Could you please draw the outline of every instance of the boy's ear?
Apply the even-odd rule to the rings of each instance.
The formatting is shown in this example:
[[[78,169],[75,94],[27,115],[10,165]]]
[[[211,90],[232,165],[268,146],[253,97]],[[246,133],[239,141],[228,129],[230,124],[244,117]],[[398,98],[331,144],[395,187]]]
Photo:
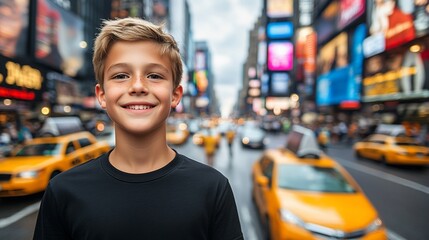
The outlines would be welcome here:
[[[183,94],[183,87],[180,85],[178,85],[173,91],[171,107],[173,108],[177,107],[178,103],[179,104]]]
[[[96,97],[100,105],[103,109],[106,109],[106,106],[105,95],[104,91],[100,85],[101,84],[97,84],[96,83],[95,90]]]

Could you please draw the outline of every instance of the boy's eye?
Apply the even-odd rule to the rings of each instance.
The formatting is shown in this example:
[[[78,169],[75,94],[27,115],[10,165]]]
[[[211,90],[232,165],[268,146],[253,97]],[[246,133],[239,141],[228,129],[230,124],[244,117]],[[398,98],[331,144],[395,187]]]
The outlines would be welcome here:
[[[124,79],[128,78],[128,75],[126,74],[117,74],[113,76],[112,79]]]
[[[147,75],[147,78],[152,79],[163,79],[163,77],[161,75],[157,74],[151,74]]]

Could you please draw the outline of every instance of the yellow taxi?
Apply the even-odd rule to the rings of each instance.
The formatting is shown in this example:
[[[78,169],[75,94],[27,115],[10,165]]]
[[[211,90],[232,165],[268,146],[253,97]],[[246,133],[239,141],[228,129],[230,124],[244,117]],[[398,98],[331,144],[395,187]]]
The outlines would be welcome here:
[[[384,134],[373,134],[360,141],[355,143],[353,147],[357,158],[365,158],[380,161],[386,164],[418,165],[429,165],[429,148],[422,145],[412,138],[403,135],[395,136]]]
[[[176,145],[180,145],[185,143],[187,140],[190,134],[186,123],[182,122],[180,123],[171,125],[167,125],[166,138],[168,144]]]
[[[35,138],[21,145],[14,148],[8,157],[0,159],[0,197],[22,196],[44,191],[50,179],[60,173],[109,151],[110,147],[106,142],[97,140],[90,132],[83,131],[54,137],[45,137]]]
[[[284,239],[310,240],[323,239],[362,239],[366,240],[377,239],[387,239],[386,230],[375,209],[360,187],[350,174],[335,161],[323,153],[317,146],[317,141],[311,130],[295,125],[288,137],[288,142],[285,148],[273,149],[266,150],[258,160],[253,164],[252,175],[253,185],[252,196],[265,230],[265,239],[279,240]]]

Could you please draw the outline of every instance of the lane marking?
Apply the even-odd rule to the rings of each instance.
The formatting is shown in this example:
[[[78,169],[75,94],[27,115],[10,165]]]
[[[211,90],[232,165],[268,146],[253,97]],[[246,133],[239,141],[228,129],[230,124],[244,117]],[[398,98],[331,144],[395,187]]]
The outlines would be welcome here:
[[[407,239],[403,237],[390,230],[387,230],[388,240],[405,240]]]
[[[366,173],[383,179],[389,181],[405,186],[424,193],[429,195],[429,187],[423,185],[403,178],[394,175],[381,171],[368,167],[358,164],[339,158],[337,158],[341,160],[341,164],[348,167],[364,173]]]
[[[242,206],[240,209],[241,217],[245,225],[249,226],[246,230],[247,234],[246,239],[251,240],[257,240],[257,237],[254,229],[252,224],[252,220],[250,212],[247,206]]]
[[[14,214],[6,218],[0,219],[0,229],[6,227],[35,212],[39,210],[40,204],[41,203],[40,201],[26,207]]]

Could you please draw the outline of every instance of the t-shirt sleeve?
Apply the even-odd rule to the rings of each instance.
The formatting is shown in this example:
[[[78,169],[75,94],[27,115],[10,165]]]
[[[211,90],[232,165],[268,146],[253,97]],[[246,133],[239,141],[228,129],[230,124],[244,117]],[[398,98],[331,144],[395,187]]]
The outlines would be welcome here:
[[[64,227],[62,219],[61,220],[59,210],[52,188],[49,184],[44,194],[38,214],[37,220],[33,237],[33,240],[47,240],[70,239],[67,235]]]
[[[244,239],[243,236],[240,223],[236,204],[232,190],[230,185],[227,180],[223,188],[223,191],[220,191],[220,195],[218,197],[216,207],[215,217],[212,234],[214,240],[239,240]]]

